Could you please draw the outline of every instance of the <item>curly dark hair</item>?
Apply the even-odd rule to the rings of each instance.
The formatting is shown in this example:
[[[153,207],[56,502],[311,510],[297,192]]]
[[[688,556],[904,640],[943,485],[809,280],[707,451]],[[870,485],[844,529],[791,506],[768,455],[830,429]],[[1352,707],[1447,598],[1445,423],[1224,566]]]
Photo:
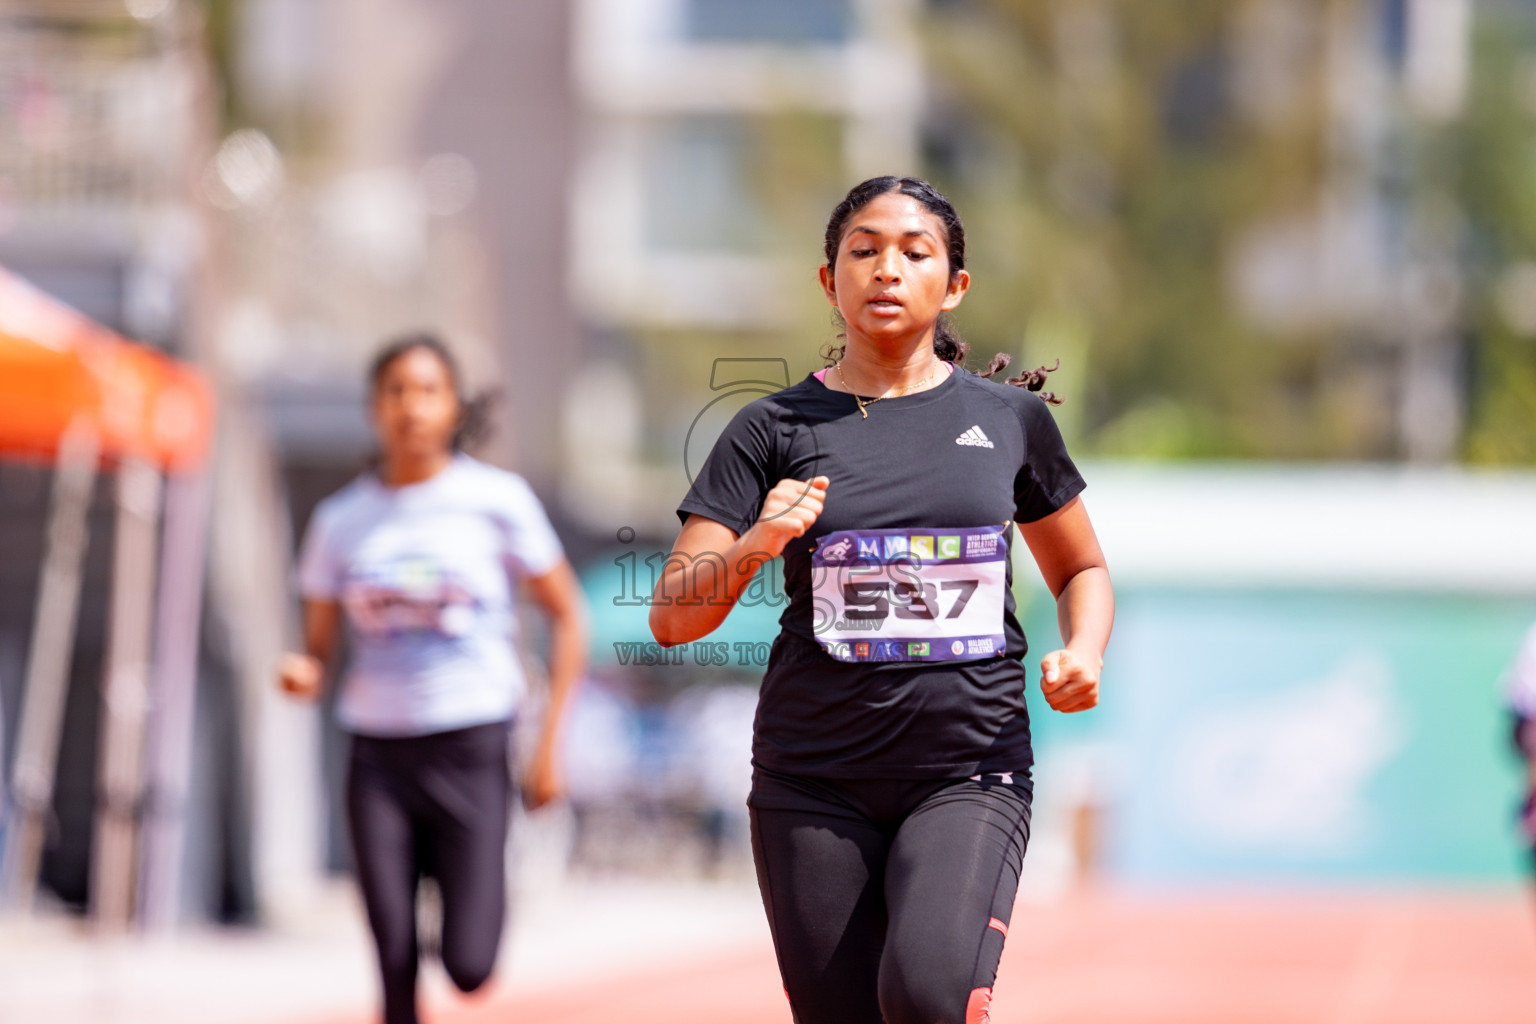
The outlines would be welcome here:
[[[898,192],[916,200],[941,221],[945,229],[947,259],[952,276],[965,268],[965,234],[963,225],[952,203],[930,183],[922,179],[887,175],[868,179],[854,186],[830,214],[824,238],[824,252],[829,269],[835,266],[836,256],[848,219],[879,196]],[[949,314],[943,312],[936,322],[933,345],[937,357],[962,369],[970,347],[959,335]],[[1007,383],[1039,393],[1041,398],[1051,404],[1060,404],[1062,400],[1053,393],[1041,390],[1048,376],[1060,367],[1059,358],[1051,367],[1041,366],[1007,379]],[[989,378],[1006,368],[1012,360],[1006,353],[996,353],[984,369],[971,372]],[[846,344],[827,345],[821,353],[829,366],[841,358]],[[844,338],[840,314],[834,314],[840,330],[838,337]]]
[[[376,352],[370,364],[367,376],[370,394],[376,394],[389,367],[398,359],[412,351],[424,350],[436,357],[443,366],[454,389],[460,410],[460,422],[451,439],[451,446],[454,451],[469,451],[484,443],[491,431],[491,414],[500,394],[492,388],[471,396],[467,395],[462,386],[462,375],[457,360],[448,347],[436,334],[424,330],[402,335],[387,342]]]

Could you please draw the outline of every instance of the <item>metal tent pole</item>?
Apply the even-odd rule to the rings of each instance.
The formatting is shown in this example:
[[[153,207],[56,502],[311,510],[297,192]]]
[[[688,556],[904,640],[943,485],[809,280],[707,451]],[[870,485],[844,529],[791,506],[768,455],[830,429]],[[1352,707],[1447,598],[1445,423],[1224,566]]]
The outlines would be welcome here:
[[[41,856],[52,815],[52,799],[76,626],[83,558],[88,539],[86,518],[96,477],[99,443],[93,426],[77,420],[62,437],[56,461],[45,550],[35,612],[18,734],[13,784],[15,821],[8,827],[0,872],[0,894],[8,906],[30,912],[38,878]]]
[[[135,857],[138,805],[143,789],[142,767],[144,731],[148,707],[148,681],[155,592],[157,530],[161,497],[161,476],[153,466],[137,458],[125,458],[117,471],[117,506],[106,669],[104,675],[97,792],[98,797],[91,866],[91,907],[100,925],[107,930],[124,930],[131,921],[134,902]]]
[[[170,477],[166,494],[164,535],[149,727],[147,784],[138,901],[141,928],[152,930],[168,927],[178,919],[186,820],[186,802],[191,766],[201,611],[211,498],[210,473],[203,470]]]

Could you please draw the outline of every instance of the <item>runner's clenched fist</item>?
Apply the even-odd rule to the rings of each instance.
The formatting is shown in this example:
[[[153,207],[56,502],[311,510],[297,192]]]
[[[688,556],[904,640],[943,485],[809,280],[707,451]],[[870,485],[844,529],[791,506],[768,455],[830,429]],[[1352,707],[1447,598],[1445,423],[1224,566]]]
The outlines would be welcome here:
[[[1074,651],[1070,647],[1049,652],[1042,660],[1041,691],[1052,708],[1060,712],[1068,713],[1092,709],[1098,704],[1099,679],[1103,664],[1103,657]]]
[[[762,549],[772,557],[778,556],[790,541],[803,535],[822,513],[829,480],[827,476],[817,476],[808,481],[781,479],[766,495],[762,508],[753,528],[763,542]]]

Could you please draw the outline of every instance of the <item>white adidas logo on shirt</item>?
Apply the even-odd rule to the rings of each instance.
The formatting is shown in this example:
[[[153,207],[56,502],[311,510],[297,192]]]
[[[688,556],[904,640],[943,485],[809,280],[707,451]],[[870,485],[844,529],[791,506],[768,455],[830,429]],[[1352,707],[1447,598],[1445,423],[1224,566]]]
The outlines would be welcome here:
[[[956,443],[960,445],[994,448],[993,442],[989,440],[979,426],[972,426],[956,438]]]

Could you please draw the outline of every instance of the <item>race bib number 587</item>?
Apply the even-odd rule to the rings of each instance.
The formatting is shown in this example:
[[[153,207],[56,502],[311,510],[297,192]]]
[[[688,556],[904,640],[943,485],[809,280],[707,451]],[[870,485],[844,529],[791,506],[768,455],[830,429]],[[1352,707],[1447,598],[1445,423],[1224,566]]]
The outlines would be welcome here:
[[[822,537],[812,554],[815,630],[818,641],[831,657],[850,662],[975,660],[1004,653],[1003,617],[1008,553],[1004,526],[939,529],[842,530]]]

